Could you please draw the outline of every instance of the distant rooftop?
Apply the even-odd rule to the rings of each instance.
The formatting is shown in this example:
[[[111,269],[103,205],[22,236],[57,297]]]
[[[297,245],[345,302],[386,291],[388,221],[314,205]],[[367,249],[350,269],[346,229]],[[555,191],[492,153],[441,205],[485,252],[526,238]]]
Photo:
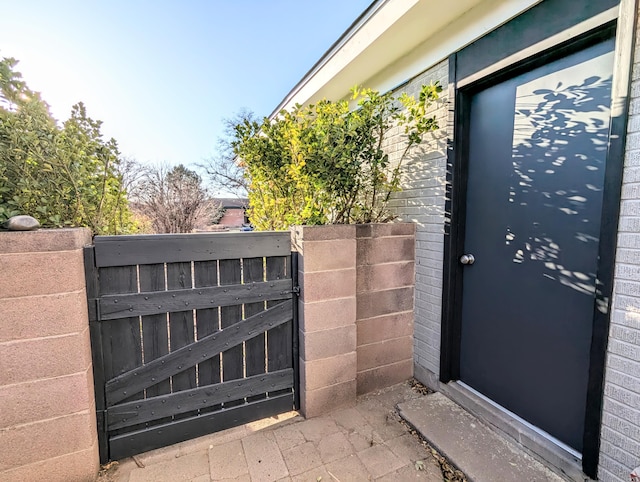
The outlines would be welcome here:
[[[218,203],[222,204],[223,208],[244,208],[248,207],[249,203],[248,198],[214,198],[213,200]]]

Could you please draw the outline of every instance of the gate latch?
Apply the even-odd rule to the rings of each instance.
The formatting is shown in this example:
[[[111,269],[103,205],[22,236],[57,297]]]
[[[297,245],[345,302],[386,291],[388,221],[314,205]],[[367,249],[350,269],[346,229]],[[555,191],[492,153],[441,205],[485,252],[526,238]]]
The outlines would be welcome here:
[[[296,286],[293,286],[291,290],[289,290],[281,292],[283,294],[293,294],[297,296],[301,295],[300,294],[300,288],[297,284]]]

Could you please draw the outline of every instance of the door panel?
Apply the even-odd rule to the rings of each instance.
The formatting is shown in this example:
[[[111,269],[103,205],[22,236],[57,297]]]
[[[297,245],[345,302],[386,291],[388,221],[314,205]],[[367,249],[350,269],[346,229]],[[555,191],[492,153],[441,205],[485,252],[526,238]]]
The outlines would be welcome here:
[[[474,254],[475,264],[464,267],[461,336],[460,379],[489,398],[581,452],[587,386],[606,154],[607,150],[614,41],[607,41],[530,71],[473,94],[470,102],[468,177],[464,252]]]

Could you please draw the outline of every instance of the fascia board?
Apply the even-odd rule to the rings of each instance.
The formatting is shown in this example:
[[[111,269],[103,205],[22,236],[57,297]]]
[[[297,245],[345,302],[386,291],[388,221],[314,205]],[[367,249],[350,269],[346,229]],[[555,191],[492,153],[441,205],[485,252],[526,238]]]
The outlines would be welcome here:
[[[445,6],[434,0],[381,0],[371,5],[367,10],[294,88],[272,113],[273,118],[281,109],[289,109],[297,103],[304,105],[325,98],[336,100],[346,98],[352,86],[359,84],[385,92],[403,83],[468,44],[536,4],[542,0],[456,0]]]

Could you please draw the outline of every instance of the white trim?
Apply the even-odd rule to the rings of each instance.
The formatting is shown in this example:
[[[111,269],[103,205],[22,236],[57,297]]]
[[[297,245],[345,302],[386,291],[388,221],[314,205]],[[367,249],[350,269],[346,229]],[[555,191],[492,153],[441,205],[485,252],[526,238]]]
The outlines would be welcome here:
[[[294,87],[280,103],[270,117],[274,117],[281,109],[289,109],[297,103],[304,105],[325,98],[336,100],[346,98],[350,89],[356,83],[385,92],[405,82],[444,59],[454,52],[537,4],[540,0],[458,0],[444,6],[435,0],[377,0],[353,24]]]
[[[465,12],[437,31],[407,55],[401,57],[378,72],[367,81],[366,85],[382,92],[392,90],[396,87],[405,83],[416,76],[440,62],[446,59],[453,53],[461,49],[541,2],[543,0],[511,0],[506,2],[502,0],[482,0],[482,2]]]
[[[269,117],[272,118],[288,105],[292,103],[292,99],[303,89],[314,76],[330,62],[340,49],[344,47],[369,20],[381,8],[390,0],[377,0],[368,7],[352,24],[324,54],[294,87],[273,111]]]

